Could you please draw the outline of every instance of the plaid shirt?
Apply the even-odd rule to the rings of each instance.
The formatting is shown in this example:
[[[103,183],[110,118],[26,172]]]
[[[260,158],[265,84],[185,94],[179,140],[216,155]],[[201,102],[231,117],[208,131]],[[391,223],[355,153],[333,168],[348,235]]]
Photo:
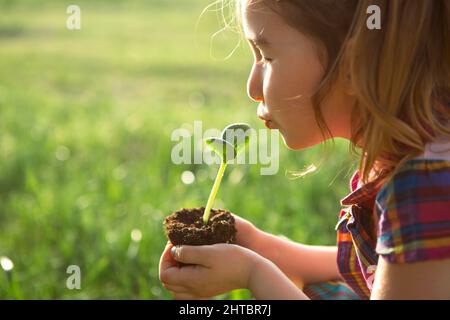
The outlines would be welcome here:
[[[350,180],[351,193],[340,201],[345,208],[340,211],[337,225],[338,265],[341,275],[345,282],[334,281],[311,285],[304,288],[305,293],[312,299],[369,299],[376,270],[379,254],[392,263],[403,263],[450,258],[450,160],[413,159],[409,161],[395,174],[393,178],[380,188],[375,187],[376,182],[358,186],[359,176],[357,171]]]

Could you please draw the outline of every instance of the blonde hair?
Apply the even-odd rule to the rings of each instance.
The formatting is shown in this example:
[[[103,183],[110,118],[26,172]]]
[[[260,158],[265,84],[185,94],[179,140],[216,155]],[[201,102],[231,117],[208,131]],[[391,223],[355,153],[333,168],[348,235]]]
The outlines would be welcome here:
[[[362,144],[362,155],[360,165],[361,176],[363,181],[369,180],[370,169],[374,169],[374,177],[384,176],[381,181],[388,180],[403,163],[423,153],[427,142],[433,142],[440,137],[450,135],[450,1],[446,0],[423,1],[419,0],[380,0],[374,1],[364,0],[359,2],[358,14],[348,36],[350,40],[346,54],[349,60],[351,83],[356,96],[357,105],[354,111],[355,124],[352,128],[352,141],[355,145]],[[366,26],[366,16],[363,14],[372,3],[378,5],[382,13],[382,23],[381,30],[369,30]]]
[[[321,85],[313,99],[313,105],[317,123],[325,139],[332,137],[321,111],[321,104],[338,78],[340,72],[345,72],[350,81],[356,100],[352,116],[351,151],[360,156],[359,168],[360,178],[363,183],[376,180],[381,184],[387,181],[403,163],[423,153],[427,142],[432,142],[441,137],[450,137],[450,0],[315,0],[251,0],[262,2],[281,16],[287,23],[308,35],[318,43],[324,54],[321,58],[325,67],[325,74]],[[367,7],[377,5],[381,10],[381,30],[370,30],[367,26]]]

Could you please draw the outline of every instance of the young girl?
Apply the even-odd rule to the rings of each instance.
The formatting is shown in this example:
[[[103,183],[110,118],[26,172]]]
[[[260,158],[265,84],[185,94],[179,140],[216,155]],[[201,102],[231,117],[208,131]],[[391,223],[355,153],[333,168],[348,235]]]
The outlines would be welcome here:
[[[223,244],[196,247],[167,245],[160,260],[160,281],[178,299],[208,298],[238,288],[248,288],[257,299],[335,299],[343,298],[380,299],[450,299],[450,0],[239,0],[238,5],[243,31],[254,53],[254,62],[248,82],[248,95],[259,104],[257,113],[270,129],[279,129],[288,148],[300,150],[336,137],[347,138],[361,154],[359,169],[350,180],[351,193],[341,201],[343,208],[337,220],[337,247],[327,247],[298,244],[263,232],[247,221],[236,216],[237,245]],[[371,9],[376,4],[380,10],[381,28],[368,28]],[[178,268],[174,260],[192,265]]]

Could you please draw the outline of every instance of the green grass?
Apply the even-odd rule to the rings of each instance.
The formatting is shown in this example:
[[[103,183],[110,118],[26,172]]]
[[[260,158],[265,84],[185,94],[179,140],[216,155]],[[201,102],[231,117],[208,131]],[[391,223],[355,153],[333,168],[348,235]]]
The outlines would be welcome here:
[[[244,42],[228,60],[223,59],[236,45],[238,36],[230,32],[220,36],[211,49],[210,36],[221,27],[214,13],[206,14],[195,31],[195,24],[201,12],[210,2],[206,0],[98,1],[76,1],[81,8],[82,30],[69,32],[65,27],[67,1],[0,1],[0,223],[0,256],[7,256],[15,263],[10,279],[0,268],[0,298],[65,299],[103,298],[120,299],[171,299],[158,280],[158,261],[166,241],[162,227],[163,218],[178,208],[205,206],[218,166],[196,165],[175,165],[169,160],[174,143],[170,138],[172,130],[201,119],[205,128],[221,128],[232,122],[248,122],[256,129],[263,128],[255,116],[257,106],[246,97],[246,78],[251,66],[251,55]],[[289,151],[281,144],[279,173],[274,176],[260,176],[258,165],[229,166],[215,204],[248,219],[262,229],[308,244],[335,244],[334,226],[339,210],[339,199],[347,193],[347,181],[351,168],[346,143],[339,141],[319,172],[302,179],[292,180],[285,174],[285,170],[300,170],[311,163],[320,162],[320,147],[298,152]],[[71,263],[81,267],[81,290],[68,290],[66,269]],[[198,177],[192,185],[184,185],[179,177],[184,170],[191,170]],[[235,299],[251,297],[246,290],[231,293],[218,298]],[[130,235],[133,228],[142,231],[141,242],[132,242]]]

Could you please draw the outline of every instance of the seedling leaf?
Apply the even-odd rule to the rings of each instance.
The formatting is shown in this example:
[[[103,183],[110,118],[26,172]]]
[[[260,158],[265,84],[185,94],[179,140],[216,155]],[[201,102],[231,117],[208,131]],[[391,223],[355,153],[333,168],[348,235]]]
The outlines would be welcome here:
[[[220,138],[212,137],[205,139],[205,143],[221,158],[222,162],[228,162],[234,160],[234,159],[237,154],[236,149],[233,145],[226,141]]]
[[[250,126],[244,123],[235,123],[237,124],[232,124],[226,127],[222,132],[221,138],[211,137],[204,140],[207,145],[217,154],[218,154],[222,161],[209,197],[205,209],[203,216],[203,222],[206,226],[208,222],[212,206],[220,185],[224,172],[229,161],[233,161],[237,157],[238,153],[244,149],[248,144],[250,139],[249,135],[251,130]]]
[[[222,132],[222,139],[228,142],[234,146],[236,151],[236,156],[248,145],[252,128],[248,124],[244,123],[236,123],[227,126]]]

